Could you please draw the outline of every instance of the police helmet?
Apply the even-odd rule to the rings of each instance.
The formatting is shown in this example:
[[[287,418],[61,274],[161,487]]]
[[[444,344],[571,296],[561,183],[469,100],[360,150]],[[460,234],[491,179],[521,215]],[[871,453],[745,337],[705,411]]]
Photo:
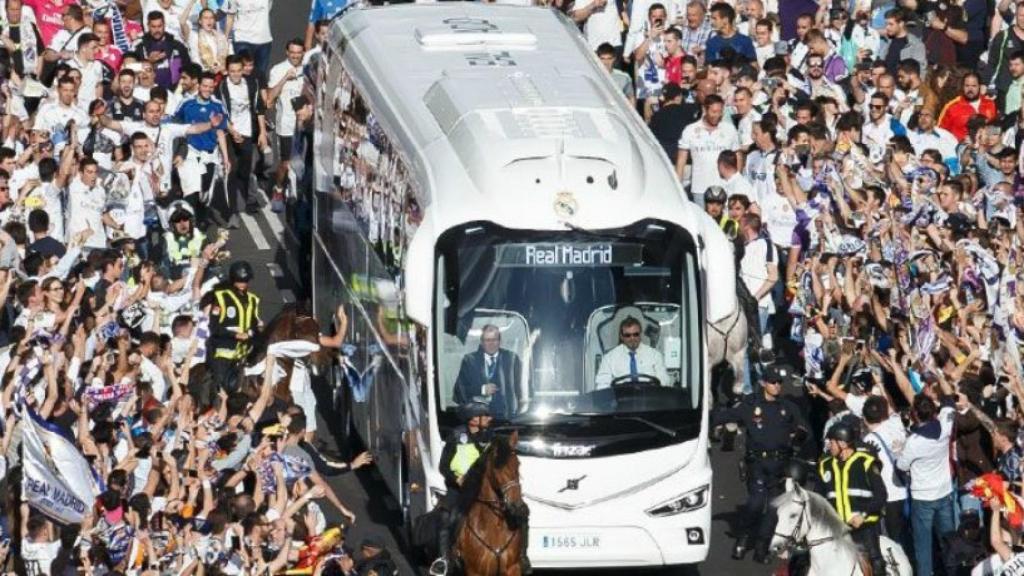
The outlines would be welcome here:
[[[792,375],[792,371],[787,366],[772,364],[765,367],[763,371],[761,380],[765,382],[782,383]]]
[[[232,283],[241,282],[248,282],[252,280],[254,273],[251,265],[246,261],[239,260],[231,264],[229,271],[229,278]]]
[[[790,459],[787,463],[784,469],[784,476],[792,480],[795,485],[804,486],[807,479],[807,465],[798,459]]]
[[[844,442],[848,445],[852,445],[855,440],[855,433],[852,427],[845,422],[840,421],[832,425],[829,429],[826,437],[830,440],[835,440]]]
[[[176,223],[182,220],[191,220],[196,214],[188,203],[181,200],[178,201],[171,204],[171,215],[169,219],[172,223]]]
[[[475,417],[482,416],[490,416],[490,410],[488,404],[478,401],[473,401],[461,406],[459,410],[460,420],[463,422],[467,422]]]
[[[727,198],[727,194],[724,188],[718,185],[714,185],[707,188],[705,192],[704,199],[705,203],[715,203],[724,204]]]

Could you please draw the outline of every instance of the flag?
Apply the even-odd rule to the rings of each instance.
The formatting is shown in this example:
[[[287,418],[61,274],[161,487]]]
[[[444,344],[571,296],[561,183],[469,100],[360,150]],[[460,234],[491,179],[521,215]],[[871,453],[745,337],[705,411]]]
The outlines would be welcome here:
[[[87,462],[71,440],[65,437],[59,430],[43,420],[26,406],[23,410],[23,469],[22,496],[29,504],[55,521],[63,524],[80,523],[100,492],[97,478]]]

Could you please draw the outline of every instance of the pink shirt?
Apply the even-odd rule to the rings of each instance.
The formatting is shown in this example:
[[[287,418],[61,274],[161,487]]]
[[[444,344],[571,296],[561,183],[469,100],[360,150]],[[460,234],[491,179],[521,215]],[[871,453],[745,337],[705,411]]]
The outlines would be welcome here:
[[[98,48],[96,52],[96,59],[97,59],[109,67],[115,75],[119,72],[123,58],[123,54],[117,47],[111,44],[104,48]]]
[[[76,3],[76,0],[24,0],[24,5],[31,7],[35,14],[38,27],[44,43],[47,47],[56,33],[63,28],[62,13],[64,8],[69,5]]]

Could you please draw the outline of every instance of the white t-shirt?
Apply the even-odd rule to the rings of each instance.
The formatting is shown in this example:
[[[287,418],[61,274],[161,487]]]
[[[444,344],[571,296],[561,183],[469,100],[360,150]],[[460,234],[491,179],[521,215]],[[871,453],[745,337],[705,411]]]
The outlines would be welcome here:
[[[297,73],[295,78],[285,83],[276,102],[276,132],[278,136],[289,137],[294,135],[296,121],[296,117],[291,103],[292,99],[302,95],[304,80],[300,69],[296,69]],[[289,70],[295,69],[290,62],[286,60],[272,67],[269,74],[269,80],[268,84],[271,89],[285,78]]]
[[[165,123],[155,127],[145,123],[128,120],[124,120],[120,122],[124,136],[129,137],[136,132],[142,132],[148,135],[150,139],[154,144],[154,157],[160,161],[163,171],[161,187],[164,191],[170,190],[174,147],[174,140],[186,136],[190,125],[173,123]]]
[[[583,31],[591,51],[595,51],[602,43],[608,43],[615,47],[622,46],[622,38],[620,32],[620,20],[618,16],[615,0],[609,0],[604,7],[596,10],[588,17],[583,26]],[[574,10],[586,10],[595,0],[582,0],[574,5]]]
[[[64,132],[64,128],[71,119],[75,120],[81,143],[88,134],[89,126],[89,117],[85,110],[77,105],[65,106],[58,101],[42,103],[36,116],[34,125],[36,129],[48,131],[52,135]]]
[[[897,460],[897,467],[911,473],[911,495],[915,500],[934,501],[949,495],[952,491],[952,479],[950,463],[950,437],[952,433],[956,410],[947,406],[940,409],[937,420],[938,428],[936,432],[934,422],[923,424],[934,434],[928,435],[916,432],[909,435],[902,451]]]
[[[702,196],[707,188],[722,183],[716,167],[719,154],[725,150],[738,150],[740,145],[738,134],[735,128],[723,118],[715,128],[708,127],[704,121],[697,121],[685,127],[678,143],[678,148],[689,152],[692,161],[691,180],[691,191],[694,196]]]
[[[770,263],[778,268],[778,256],[775,248],[767,238],[758,238],[746,244],[743,257],[740,263],[741,277],[750,293],[754,295],[757,291],[768,278],[768,268]],[[758,300],[758,306],[770,313],[775,311],[774,303],[769,290]]]
[[[738,133],[739,133],[740,145],[745,149],[752,145],[753,145],[752,128],[754,123],[760,121],[763,116],[755,110],[751,110],[740,119],[737,128]]]
[[[234,41],[256,44],[264,44],[272,42],[272,37],[270,27],[270,14],[273,0],[228,0],[224,6],[224,11],[235,16],[233,28]]]
[[[80,107],[87,111],[91,102],[97,99],[97,87],[101,85],[103,81],[103,65],[99,61],[95,60],[87,64],[80,62],[77,56],[66,63],[71,67],[80,71],[82,78],[77,95],[77,102]]]
[[[183,8],[172,2],[169,8],[163,8],[157,0],[145,0],[143,7],[143,21],[145,29],[148,33],[148,17],[150,13],[156,12],[163,13],[166,33],[171,34],[175,38],[180,40],[182,38],[181,31],[180,18]]]
[[[153,200],[153,193],[150,183],[149,176],[154,171],[151,162],[139,164],[131,160],[125,168],[133,168],[129,191],[125,198],[118,201],[116,207],[112,202],[109,210],[111,218],[123,227],[123,232],[129,237],[135,239],[143,238],[146,232],[145,221],[145,202]],[[112,241],[117,236],[112,228],[108,232],[108,236]]]
[[[51,566],[52,562],[57,556],[61,548],[60,540],[52,542],[40,543],[30,542],[26,541],[22,543],[21,555],[26,567],[26,572],[28,576],[48,576],[51,572]]]
[[[44,204],[42,208],[49,217],[50,224],[48,235],[52,238],[60,242],[65,243],[65,232],[64,213],[61,190],[52,182],[42,183],[31,192],[28,196],[41,198]]]
[[[723,181],[723,187],[726,191],[728,199],[735,195],[743,196],[752,202],[756,200],[753,187],[749,180],[738,171],[733,176]]]
[[[796,214],[789,202],[783,195],[775,191],[774,186],[771,190],[767,191],[756,200],[762,210],[762,217],[772,242],[778,246],[787,247],[792,246],[792,236],[797,223]]]
[[[252,126],[251,109],[248,92],[248,86],[244,80],[235,85],[229,78],[224,78],[230,98],[230,108],[229,113],[232,125],[235,129],[244,136],[249,137],[253,136]]]
[[[106,243],[105,227],[102,221],[102,216],[106,208],[106,191],[99,185],[99,181],[91,188],[86,187],[79,177],[75,177],[69,187],[68,202],[68,217],[67,232],[70,238],[86,228],[92,229],[92,233],[83,245],[88,248],[106,248]]]
[[[83,34],[92,32],[90,27],[84,26],[76,32],[72,33],[64,29],[59,30],[52,38],[50,43],[47,47],[55,52],[68,51],[73,53],[77,51],[78,47],[78,38]]]
[[[895,466],[894,458],[898,458],[903,449],[907,436],[900,415],[893,413],[888,419],[880,423],[877,429],[864,435],[863,440],[876,448],[879,462],[881,463],[881,474],[887,490],[887,501],[892,502],[905,500],[907,496],[907,486],[896,485]],[[885,447],[881,446],[884,441]]]

